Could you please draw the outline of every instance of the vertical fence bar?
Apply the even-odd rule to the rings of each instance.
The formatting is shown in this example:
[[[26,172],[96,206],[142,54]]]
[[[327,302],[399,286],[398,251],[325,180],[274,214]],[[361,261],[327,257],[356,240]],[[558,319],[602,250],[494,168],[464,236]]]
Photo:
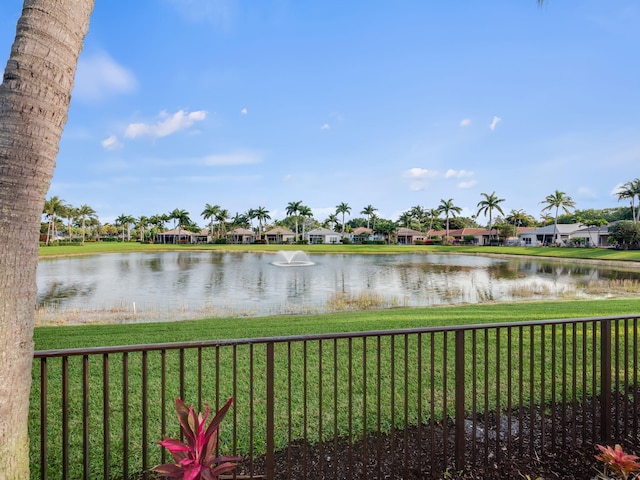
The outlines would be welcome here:
[[[307,405],[308,401],[308,352],[307,343],[306,339],[303,343],[303,446],[303,469],[304,475],[306,475],[307,469],[307,460],[308,452],[307,447],[308,441],[308,409]]]
[[[455,336],[455,437],[455,462],[457,470],[462,470],[465,462],[465,330],[457,330]]]
[[[362,429],[363,434],[362,437],[363,448],[362,453],[362,476],[363,480],[367,478],[368,474],[367,437],[368,433],[367,420],[367,337],[363,335],[362,340],[362,380],[363,384],[362,391],[362,419],[363,424]]]
[[[148,478],[148,447],[147,449],[148,441],[148,352],[143,350],[142,355],[142,392],[141,396],[142,418],[142,464],[143,478]]]
[[[318,460],[319,478],[324,479],[323,442],[323,347],[323,343],[321,339],[318,342],[318,417]]]
[[[68,362],[69,358],[63,355],[62,360],[62,475],[64,479],[69,478],[69,409],[68,386],[69,388]]]
[[[83,471],[84,479],[90,479],[89,448],[90,443],[89,436],[89,356],[85,354],[82,358],[82,413],[83,417],[82,421],[83,429]]]
[[[446,471],[449,463],[448,454],[448,424],[447,381],[448,377],[447,373],[448,359],[448,333],[446,330],[443,334],[443,346],[442,350],[443,354],[442,364],[441,368],[442,368],[443,393],[442,416],[442,426],[443,434],[442,432],[443,450],[443,458],[442,471]]]
[[[123,361],[122,374],[122,399],[123,421],[122,429],[123,445],[123,456],[122,460],[123,470],[123,478],[129,478],[129,374],[129,360],[128,353],[124,351],[122,361]]]
[[[512,452],[512,388],[513,390],[512,381],[513,372],[512,367],[512,327],[507,327],[507,373],[508,371],[507,380],[507,426],[508,424],[507,433],[507,453],[511,454]]]
[[[422,430],[422,425],[423,421],[422,414],[422,407],[423,409],[422,400],[423,385],[422,376],[422,335],[420,332],[417,337],[417,412],[417,425],[418,443],[419,461],[417,466],[419,474],[422,474],[423,470],[422,459],[423,461]],[[366,450],[366,444],[364,446]]]
[[[391,394],[390,403],[391,426],[390,435],[391,474],[392,478],[395,476],[395,462],[396,458],[395,445],[395,335],[391,335],[390,340],[390,377],[391,387],[390,396]]]
[[[376,381],[377,413],[376,445],[376,456],[377,476],[378,480],[382,480],[382,472],[381,463],[382,459],[381,444],[381,409],[382,405],[381,396],[381,343],[381,338],[378,334],[377,338],[377,346],[376,350],[377,354],[376,366],[377,370],[376,375]]]
[[[551,422],[551,449],[555,448],[556,444],[556,380],[556,373],[557,363],[556,358],[557,354],[556,329],[555,323],[551,328],[551,374],[550,378],[551,388],[551,406],[550,410]]]
[[[408,409],[409,403],[409,335],[405,333],[404,338],[404,415],[404,425],[403,429],[404,453],[403,463],[405,475],[405,479],[408,475],[409,467],[408,453],[409,455],[409,442],[408,438],[409,428],[409,413]]]
[[[274,417],[275,400],[274,389],[274,342],[269,342],[266,346],[266,472],[267,480],[273,480],[275,476],[274,445],[274,430],[275,432]]]
[[[334,478],[337,478],[338,457],[338,400],[339,402],[338,393],[338,339],[334,339],[333,344],[333,375],[334,379],[333,385],[334,389],[333,393],[334,399],[334,410],[333,412],[334,420],[333,424],[334,432],[333,444],[334,448],[334,453],[333,472]]]
[[[103,478],[110,478],[110,402],[109,369],[109,355],[105,353],[103,356],[102,368],[103,374]]]
[[[496,411],[496,446],[495,451],[496,457],[496,461],[499,462],[501,451],[500,443],[501,441],[501,395],[500,380],[501,382],[500,373],[500,337],[501,329],[496,327],[495,332],[496,337],[495,342],[495,360],[496,374],[495,391],[496,397],[495,401]]]
[[[48,404],[47,399],[48,394],[47,381],[48,372],[47,371],[47,358],[45,357],[40,359],[40,440],[40,475],[42,480],[46,480],[48,478],[47,471],[47,454],[48,450],[47,425],[47,408]]]
[[[348,339],[348,422],[349,464],[348,478],[351,479],[353,478],[353,424],[353,341],[350,336]],[[336,379],[337,381],[337,374]]]
[[[249,347],[249,476],[253,478],[254,472],[254,429],[255,423],[254,418],[255,412],[254,399],[255,395],[254,382],[255,377],[254,372],[254,346],[252,343]],[[289,402],[288,414],[289,420],[289,431],[291,426],[290,390],[289,392],[288,398]],[[288,344],[289,350],[289,373],[288,377],[290,378],[290,343]],[[289,434],[289,444],[290,442],[290,436]],[[288,462],[288,466],[290,466],[290,462]]]
[[[471,429],[472,455],[472,465],[475,466],[477,461],[477,457],[476,453],[477,449],[477,378],[477,332],[474,328],[472,331],[472,336],[471,340],[472,346],[472,402],[471,411],[472,425]]]
[[[611,355],[611,320],[603,320],[600,322],[601,328],[601,343],[600,347],[601,355],[601,366],[600,370],[601,384],[601,440],[605,442],[609,441],[611,437]]]
[[[633,325],[633,377],[634,392],[633,397],[633,411],[636,412],[638,411],[638,399],[640,387],[638,384],[638,356],[639,352],[638,347],[638,318],[634,318],[632,323]],[[638,435],[638,415],[633,415],[633,435]]]
[[[519,453],[522,454],[523,448],[523,436],[524,406],[524,340],[524,327],[518,327],[518,354],[519,358],[518,367],[518,388],[519,392],[518,405],[518,431]]]
[[[166,350],[162,349],[160,353],[161,359],[161,434],[163,437],[166,433]],[[166,464],[166,449],[162,447],[161,452],[161,462]]]

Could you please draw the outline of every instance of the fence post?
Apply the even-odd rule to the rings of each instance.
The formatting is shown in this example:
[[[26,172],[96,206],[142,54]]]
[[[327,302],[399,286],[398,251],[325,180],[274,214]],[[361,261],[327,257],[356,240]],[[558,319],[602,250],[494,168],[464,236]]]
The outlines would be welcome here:
[[[465,330],[457,330],[455,338],[455,457],[456,469],[461,470],[464,468],[465,458]]]
[[[267,480],[273,480],[275,476],[274,447],[274,358],[274,342],[269,342],[266,346],[266,474]]]
[[[612,364],[611,331],[611,320],[606,319],[601,321],[601,375],[601,396],[600,400],[601,408],[601,440],[605,442],[609,441],[611,437],[611,419],[612,415],[611,388],[611,368]]]

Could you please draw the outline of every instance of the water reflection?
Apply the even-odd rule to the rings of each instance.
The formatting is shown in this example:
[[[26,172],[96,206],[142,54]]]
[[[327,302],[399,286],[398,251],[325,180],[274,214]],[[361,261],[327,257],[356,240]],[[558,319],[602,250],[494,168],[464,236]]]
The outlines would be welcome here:
[[[288,312],[324,312],[334,295],[355,296],[363,294],[377,297],[381,306],[405,305],[412,306],[508,301],[514,299],[564,296],[594,282],[624,282],[640,285],[640,271],[531,259],[500,259],[476,256],[427,254],[385,255],[311,255],[314,266],[303,268],[283,268],[272,265],[274,254],[225,252],[157,252],[101,255],[93,257],[67,258],[41,261],[38,270],[38,306],[45,311],[54,308],[62,316],[73,311],[114,311],[132,321],[172,319],[228,315],[264,315]],[[606,286],[596,292],[600,296],[607,293]]]

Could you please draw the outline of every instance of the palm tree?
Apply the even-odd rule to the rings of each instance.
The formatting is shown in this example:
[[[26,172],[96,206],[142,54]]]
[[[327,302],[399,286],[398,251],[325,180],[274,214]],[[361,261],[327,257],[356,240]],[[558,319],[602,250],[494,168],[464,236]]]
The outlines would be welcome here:
[[[259,206],[256,209],[251,211],[253,216],[253,218],[257,219],[259,223],[259,227],[258,231],[260,238],[263,238],[262,226],[265,221],[271,219],[269,212],[265,207]]]
[[[324,224],[330,226],[332,231],[336,231],[337,225],[339,222],[337,215],[335,213],[331,213],[324,222]]]
[[[399,216],[398,221],[400,224],[407,228],[410,228],[411,224],[411,223],[414,218],[411,212],[412,211],[405,211]]]
[[[492,233],[492,214],[493,210],[497,210],[499,212],[504,215],[503,211],[499,204],[505,201],[505,199],[496,198],[495,191],[490,194],[482,193],[481,194],[485,199],[478,202],[477,206],[479,209],[476,215],[482,214],[486,216],[488,211],[489,221],[488,227],[490,240]]]
[[[173,229],[178,231],[173,237],[173,243],[176,243],[176,237],[180,234],[180,230],[186,225],[188,225],[191,223],[191,219],[189,217],[189,212],[176,208],[168,215],[169,219],[173,220]]]
[[[425,212],[426,214],[429,218],[429,228],[427,232],[427,234],[433,229],[433,225],[435,220],[439,217],[440,213],[441,213],[440,210],[431,208],[433,209],[430,209]]]
[[[47,217],[49,219],[49,223],[47,231],[47,235],[45,244],[48,245],[50,241],[51,237],[55,236],[55,229],[56,215],[63,215],[66,205],[62,199],[61,200],[58,196],[54,196],[49,199],[45,201],[44,204],[43,212]]]
[[[221,207],[218,205],[211,205],[207,203],[201,215],[205,220],[210,220],[209,225],[210,242],[213,242],[214,237],[213,236],[213,224],[216,217]]]
[[[298,213],[301,218],[302,216],[302,238],[304,241],[306,226],[306,220],[313,217],[312,211],[310,207],[303,205],[302,204],[299,208]]]
[[[557,226],[559,209],[562,208],[567,215],[571,213],[570,209],[575,208],[575,204],[573,200],[563,192],[556,190],[553,194],[548,195],[541,203],[547,205],[542,210],[542,212],[551,210],[555,208],[554,233],[554,240],[557,245],[558,242],[558,235]]]
[[[122,240],[124,243],[124,239],[125,227],[127,231],[127,241],[130,241],[130,225],[135,221],[134,217],[124,214],[122,214],[116,218],[114,222],[115,222],[116,226],[121,226],[122,230]]]
[[[629,199],[633,222],[637,222],[640,221],[640,178],[633,179],[634,180],[627,182],[620,187],[617,193],[618,201],[625,199]],[[636,212],[635,200],[637,196],[638,202],[637,215]]]
[[[289,202],[286,208],[286,212],[287,216],[295,216],[295,235],[296,241],[298,238],[298,215],[300,208],[302,205],[302,201],[293,201]]]
[[[422,230],[422,226],[423,222],[427,215],[426,212],[422,206],[418,205],[411,207],[410,211],[409,211],[413,219],[414,219],[418,222],[419,226],[418,230]]]
[[[72,220],[76,218],[77,214],[77,209],[70,205],[66,205],[63,210],[65,218],[67,219],[67,232],[69,242],[71,241],[72,233]]]
[[[46,193],[53,175],[61,134],[66,122],[78,57],[87,31],[94,0],[81,0],[70,2],[51,2],[47,0],[30,0],[22,10],[0,88],[0,132],[2,184],[0,191],[0,270],[11,279],[0,283],[0,297],[3,303],[0,313],[0,329],[5,340],[0,343],[0,358],[4,359],[0,373],[0,432],[0,470],[5,478],[30,478],[27,420],[33,358],[33,329],[35,321],[35,309],[27,307],[37,304],[36,276],[38,253],[38,237]]]
[[[215,217],[218,222],[218,238],[222,238],[226,230],[225,226],[226,222],[229,217],[229,213],[227,209],[220,209],[217,213]]]
[[[455,217],[456,215],[461,213],[462,209],[460,207],[453,205],[453,199],[451,198],[447,200],[441,199],[440,201],[440,205],[438,206],[438,210],[440,213],[444,213],[445,217],[446,227],[446,237],[449,237],[449,216]]]
[[[370,227],[370,222],[375,213],[378,209],[369,204],[365,207],[363,209],[360,213],[367,216],[367,229],[371,228]]]
[[[96,218],[96,213],[94,209],[87,205],[83,204],[77,209],[77,213],[78,217],[81,221],[82,237],[82,245],[84,245],[85,239],[85,227],[87,222],[95,218]]]
[[[342,214],[342,220],[341,233],[344,234],[345,230],[345,223],[344,218],[346,213],[350,213],[351,212],[351,208],[347,203],[343,202],[336,207],[336,214]]]
[[[144,216],[140,216],[135,222],[136,228],[138,228],[139,232],[139,238],[140,242],[144,242],[145,234],[146,227],[150,224],[150,221],[148,217]]]

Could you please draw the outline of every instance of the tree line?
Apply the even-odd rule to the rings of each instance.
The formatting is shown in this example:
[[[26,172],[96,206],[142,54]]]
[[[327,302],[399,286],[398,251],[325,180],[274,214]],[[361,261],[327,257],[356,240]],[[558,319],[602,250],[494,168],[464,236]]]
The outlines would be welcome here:
[[[505,200],[493,193],[481,193],[481,198],[477,205],[477,213],[469,217],[460,216],[463,209],[456,205],[453,198],[443,199],[433,209],[417,205],[401,213],[397,219],[388,219],[377,216],[378,209],[370,204],[363,207],[358,216],[347,220],[353,209],[348,203],[343,202],[337,205],[335,211],[322,220],[314,218],[312,209],[300,200],[288,202],[285,209],[286,215],[283,219],[272,219],[269,210],[262,205],[231,216],[229,209],[207,203],[200,214],[207,228],[208,241],[213,242],[225,238],[227,232],[239,228],[251,230],[262,238],[269,228],[284,227],[293,231],[297,240],[304,238],[306,231],[320,227],[344,234],[363,226],[375,233],[389,239],[401,226],[426,233],[442,231],[448,236],[451,229],[474,228],[487,228],[492,236],[511,237],[516,236],[519,227],[532,227],[563,223],[580,223],[584,225],[600,227],[616,221],[627,220],[635,224],[640,223],[640,179],[637,178],[624,184],[616,194],[619,201],[629,200],[629,208],[624,207],[604,209],[577,210],[574,200],[564,192],[556,190],[539,203],[542,207],[538,219],[521,209],[513,209],[506,213],[501,206]],[[45,201],[43,212],[44,220],[41,225],[41,235],[45,244],[62,237],[79,239],[83,244],[85,239],[118,238],[122,241],[147,241],[157,234],[173,229],[197,233],[202,231],[200,224],[192,219],[190,212],[177,208],[170,212],[138,217],[130,214],[120,214],[113,222],[101,223],[96,211],[88,205],[72,206],[56,195]],[[488,223],[484,225],[477,223],[480,216],[488,217]]]

